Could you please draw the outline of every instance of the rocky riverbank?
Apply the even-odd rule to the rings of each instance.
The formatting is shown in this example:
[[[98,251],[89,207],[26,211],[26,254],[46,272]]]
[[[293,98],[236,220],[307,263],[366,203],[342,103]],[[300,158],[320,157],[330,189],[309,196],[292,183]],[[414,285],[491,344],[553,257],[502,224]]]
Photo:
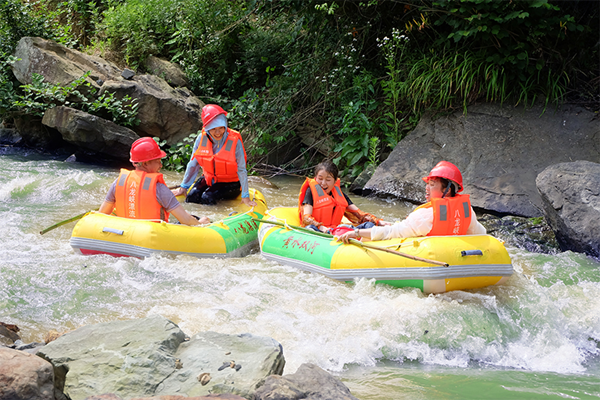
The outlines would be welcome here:
[[[0,346],[0,399],[43,400],[95,400],[138,399],[173,400],[181,398],[204,399],[294,400],[313,399],[351,400],[356,399],[339,380],[317,366],[310,364],[302,364],[295,373],[282,376],[285,360],[282,346],[274,339],[247,334],[231,335],[205,331],[188,337],[176,324],[161,316],[152,316],[144,319],[125,321],[115,321],[82,327],[62,335],[47,344],[40,343],[22,344],[15,329],[0,326],[13,333],[10,339],[0,331],[0,337],[15,343]]]

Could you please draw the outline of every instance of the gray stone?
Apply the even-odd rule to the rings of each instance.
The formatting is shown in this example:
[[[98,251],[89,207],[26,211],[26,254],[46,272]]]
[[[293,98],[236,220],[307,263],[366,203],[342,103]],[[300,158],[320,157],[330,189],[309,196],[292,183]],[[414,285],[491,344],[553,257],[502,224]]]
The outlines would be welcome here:
[[[52,84],[68,85],[90,71],[91,75],[86,80],[96,88],[100,87],[97,82],[100,79],[104,81],[118,79],[122,71],[114,64],[98,57],[88,55],[66,47],[53,41],[35,37],[24,37],[19,40],[14,55],[20,60],[13,64],[12,69],[17,80],[23,84],[32,84],[32,74],[36,73],[45,77],[45,82]]]
[[[14,145],[19,143],[22,139],[21,135],[20,135],[16,129],[12,128],[4,128],[0,127],[0,144]]]
[[[145,65],[148,72],[162,78],[173,87],[189,87],[190,83],[185,73],[179,65],[154,56],[149,56],[146,60]]]
[[[201,109],[205,105],[186,88],[172,88],[164,79],[150,75],[137,75],[130,81],[106,81],[99,94],[107,91],[115,94],[116,98],[122,98],[126,95],[138,100],[138,117],[141,122],[134,129],[139,136],[158,137],[167,141],[167,145],[174,145],[190,134],[195,133],[201,129]]]
[[[54,377],[52,365],[48,362],[34,355],[19,351],[6,348],[0,348],[0,399],[13,400],[47,400],[64,399],[64,396],[58,393],[55,394],[53,381]]]
[[[135,75],[135,72],[129,69],[126,68],[122,71],[121,76],[122,77],[127,80],[131,80]]]
[[[543,169],[552,164],[577,160],[600,162],[600,130],[597,117],[591,112],[579,107],[566,105],[556,110],[549,108],[543,114],[540,106],[525,110],[521,107],[503,106],[495,104],[478,104],[469,107],[466,115],[460,112],[435,119],[431,116],[424,116],[416,129],[400,142],[388,158],[378,168],[364,188],[378,193],[393,195],[415,203],[425,202],[424,184],[422,179],[439,160],[447,160],[457,165],[463,174],[465,193],[470,194],[473,206],[490,212],[528,217],[538,217],[543,215],[542,200],[535,186],[535,178]]]
[[[123,161],[129,160],[130,156],[129,152],[132,143],[140,137],[131,130],[104,119],[70,107],[59,106],[50,109],[46,111],[42,120],[43,124],[60,132],[63,140],[89,152],[102,155],[108,158]]]
[[[330,374],[313,364],[303,364],[298,369],[296,373],[282,376],[269,376],[265,381],[264,385],[257,390],[255,395],[257,400],[358,400],[342,382]]]
[[[374,172],[375,168],[372,164],[368,164],[364,169],[352,183],[349,188],[350,192],[358,195],[363,194],[363,189],[364,187],[370,179]]]
[[[185,338],[185,334],[174,323],[160,316],[154,316],[143,319],[128,321],[117,321],[85,326],[74,331],[64,334],[41,349],[38,355],[51,362],[54,368],[55,386],[74,400],[82,399],[93,394],[114,393],[123,397],[152,396],[159,384],[175,370],[175,360],[174,353]]]
[[[577,162],[562,163],[549,166],[538,175],[536,183],[543,202],[547,220],[554,231],[558,242],[562,250],[570,250],[587,254],[596,258],[600,258],[600,164],[587,161],[575,161]]]
[[[263,382],[266,377],[273,374],[282,374],[285,362],[281,345],[272,338],[260,337],[249,334],[235,335],[228,335],[211,332],[204,332],[193,336],[188,342],[183,343],[177,351],[175,357],[180,360],[180,368],[176,370],[160,384],[156,391],[156,395],[165,394],[185,393],[190,396],[200,396],[212,393],[232,393],[248,398]],[[211,377],[210,381],[205,385],[200,384],[198,377],[203,373],[209,373]]]

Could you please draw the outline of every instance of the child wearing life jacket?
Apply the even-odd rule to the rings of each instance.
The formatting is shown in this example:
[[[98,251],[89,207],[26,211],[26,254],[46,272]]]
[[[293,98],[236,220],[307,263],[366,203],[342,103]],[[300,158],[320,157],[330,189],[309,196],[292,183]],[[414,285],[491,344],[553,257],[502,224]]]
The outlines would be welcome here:
[[[326,160],[315,167],[315,175],[313,179],[307,178],[301,188],[298,201],[298,210],[302,226],[322,232],[329,232],[337,227],[341,222],[344,215],[357,228],[365,229],[378,225],[384,225],[389,224],[368,213],[362,211],[341,191],[338,168],[330,161]]]
[[[166,153],[160,149],[157,143],[151,137],[145,137],[137,140],[133,143],[130,152],[130,160],[135,167],[133,171],[122,169],[119,176],[111,186],[107,195],[99,210],[102,214],[110,214],[114,211],[118,217],[137,219],[161,220],[169,222],[169,214],[173,214],[180,223],[187,225],[197,225],[211,222],[207,217],[198,218],[188,213],[181,205],[175,196],[165,184],[163,176],[159,172],[162,167],[161,159],[165,157]]]
[[[440,161],[431,171],[427,177],[422,178],[426,183],[426,197],[427,203],[420,206],[408,215],[407,218],[390,226],[380,227],[374,227],[370,229],[360,229],[340,235],[339,240],[348,243],[349,239],[362,237],[374,240],[384,240],[394,238],[429,236],[460,235],[486,234],[486,229],[479,223],[470,203],[469,195],[461,195],[457,193],[463,190],[462,175],[459,169],[452,163],[445,161]]]

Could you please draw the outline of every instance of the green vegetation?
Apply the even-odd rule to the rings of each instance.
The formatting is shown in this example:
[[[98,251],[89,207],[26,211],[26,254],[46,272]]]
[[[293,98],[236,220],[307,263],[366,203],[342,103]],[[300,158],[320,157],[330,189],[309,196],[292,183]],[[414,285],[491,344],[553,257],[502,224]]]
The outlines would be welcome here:
[[[310,2],[295,0],[78,0],[22,2],[18,0],[0,0],[0,117],[26,95],[27,88],[20,88],[8,71],[11,52],[20,37],[28,35],[47,37],[83,51],[98,52],[122,65],[143,71],[145,59],[152,54],[181,64],[191,82],[193,92],[206,102],[217,103],[230,111],[230,126],[244,132],[250,163],[266,163],[269,157],[287,147],[293,138],[318,133],[319,143],[333,143],[326,156],[333,158],[347,177],[357,176],[366,164],[381,161],[418,122],[423,112],[463,110],[475,101],[490,101],[529,106],[539,102],[549,108],[569,99],[597,110],[600,97],[599,56],[600,6],[598,2],[541,0],[521,1],[473,0],[419,0],[400,2],[389,0]],[[193,142],[193,138],[172,147],[168,168],[183,169]],[[318,144],[303,147],[306,162],[314,164]],[[297,164],[283,167],[292,169],[303,167]]]

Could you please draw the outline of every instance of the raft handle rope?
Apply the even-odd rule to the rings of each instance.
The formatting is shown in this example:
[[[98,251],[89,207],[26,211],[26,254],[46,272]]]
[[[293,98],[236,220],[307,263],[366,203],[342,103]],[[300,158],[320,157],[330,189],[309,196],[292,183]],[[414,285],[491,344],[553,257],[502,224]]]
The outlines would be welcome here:
[[[124,234],[124,230],[121,230],[113,228],[108,227],[104,227],[102,230],[102,232],[115,233],[113,234],[122,235]]]
[[[461,257],[470,256],[482,256],[483,254],[482,250],[465,250],[461,251]]]

